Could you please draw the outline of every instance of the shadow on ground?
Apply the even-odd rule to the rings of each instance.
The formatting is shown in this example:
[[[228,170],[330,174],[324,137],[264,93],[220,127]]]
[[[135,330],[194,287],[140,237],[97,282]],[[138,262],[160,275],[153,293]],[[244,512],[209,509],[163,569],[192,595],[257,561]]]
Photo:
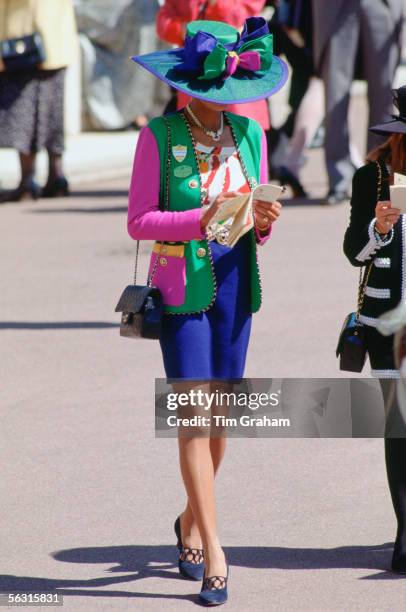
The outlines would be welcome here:
[[[197,595],[167,594],[163,592],[149,593],[132,590],[100,589],[103,587],[128,583],[147,578],[159,578],[175,580],[181,580],[176,569],[176,554],[174,546],[133,546],[77,548],[57,551],[51,555],[55,560],[67,563],[84,564],[101,564],[111,566],[104,570],[111,576],[86,580],[56,579],[25,576],[0,575],[0,592],[51,592],[69,596],[110,597],[117,597],[184,600],[197,601]],[[401,579],[401,577],[387,571],[389,567],[393,548],[392,542],[374,546],[349,546],[330,549],[313,548],[251,547],[225,547],[225,552],[230,566],[264,569],[293,570],[359,569],[382,570],[378,573],[360,579]],[[127,576],[113,576],[113,574],[126,572]]]
[[[43,322],[26,322],[4,321],[0,321],[0,330],[36,330],[53,329],[57,330],[64,329],[100,329],[115,328],[119,327],[119,323],[105,322],[101,321],[99,322],[89,321]]]
[[[128,197],[128,190],[122,189],[91,189],[87,190],[84,189],[80,190],[74,190],[70,192],[69,197],[74,198],[83,198],[116,197]]]
[[[58,207],[54,208],[32,208],[24,210],[24,213],[31,214],[99,214],[103,214],[126,213],[128,210],[127,206],[118,206],[96,207],[78,207],[72,206],[62,208]]]

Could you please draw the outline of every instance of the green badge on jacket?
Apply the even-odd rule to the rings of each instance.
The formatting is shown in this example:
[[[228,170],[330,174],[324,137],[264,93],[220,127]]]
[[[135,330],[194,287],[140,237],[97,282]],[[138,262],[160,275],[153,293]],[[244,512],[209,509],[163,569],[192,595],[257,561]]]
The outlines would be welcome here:
[[[175,167],[174,171],[174,175],[178,178],[186,178],[192,174],[193,170],[191,166],[187,165],[183,165],[181,166]]]

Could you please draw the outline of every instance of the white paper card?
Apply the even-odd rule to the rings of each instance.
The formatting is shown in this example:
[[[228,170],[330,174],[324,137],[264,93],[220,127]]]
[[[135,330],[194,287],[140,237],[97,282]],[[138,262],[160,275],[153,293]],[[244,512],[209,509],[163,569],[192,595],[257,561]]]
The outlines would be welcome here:
[[[264,184],[262,185],[258,185],[253,191],[253,200],[259,200],[269,202],[273,202],[277,201],[279,197],[282,193],[284,188],[282,186],[273,184]]]
[[[397,185],[390,186],[390,198],[392,207],[397,208],[401,210],[402,214],[406,214],[406,184],[399,184]]]

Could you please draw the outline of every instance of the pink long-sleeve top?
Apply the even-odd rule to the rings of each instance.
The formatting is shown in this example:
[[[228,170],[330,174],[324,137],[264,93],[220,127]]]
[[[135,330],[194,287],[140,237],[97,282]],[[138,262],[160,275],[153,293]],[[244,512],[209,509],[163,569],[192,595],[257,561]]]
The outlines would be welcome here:
[[[200,220],[202,212],[201,207],[184,211],[163,211],[159,209],[160,175],[160,162],[158,146],[154,135],[148,126],[141,130],[136,148],[129,194],[129,201],[127,226],[129,235],[135,240],[184,241],[206,238],[201,228]],[[268,183],[267,142],[263,132],[261,144],[260,183]],[[258,244],[263,244],[270,237],[272,225],[266,233],[261,233],[255,228]]]
[[[184,28],[185,24],[198,19],[202,19],[216,21],[222,21],[239,28],[243,25],[244,21],[249,17],[258,15],[262,10],[265,4],[265,0],[221,0],[217,0],[215,3],[209,2],[206,7],[202,15],[202,10],[206,3],[202,0],[165,0],[165,2],[158,12],[157,19],[157,33],[160,38],[165,41],[179,46],[183,46]]]

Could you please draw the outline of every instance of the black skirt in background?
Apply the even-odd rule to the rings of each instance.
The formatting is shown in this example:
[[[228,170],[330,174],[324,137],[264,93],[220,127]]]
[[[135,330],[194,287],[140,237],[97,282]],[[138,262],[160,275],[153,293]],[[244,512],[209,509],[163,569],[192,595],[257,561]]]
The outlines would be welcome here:
[[[21,153],[29,154],[38,152],[42,147],[55,154],[62,154],[64,149],[64,86],[65,68],[55,70],[32,70],[0,73],[0,148],[12,148]]]
[[[373,327],[367,325],[365,326],[366,334],[366,344],[372,370],[379,371],[387,371],[396,370],[394,358],[394,335],[384,336]]]

